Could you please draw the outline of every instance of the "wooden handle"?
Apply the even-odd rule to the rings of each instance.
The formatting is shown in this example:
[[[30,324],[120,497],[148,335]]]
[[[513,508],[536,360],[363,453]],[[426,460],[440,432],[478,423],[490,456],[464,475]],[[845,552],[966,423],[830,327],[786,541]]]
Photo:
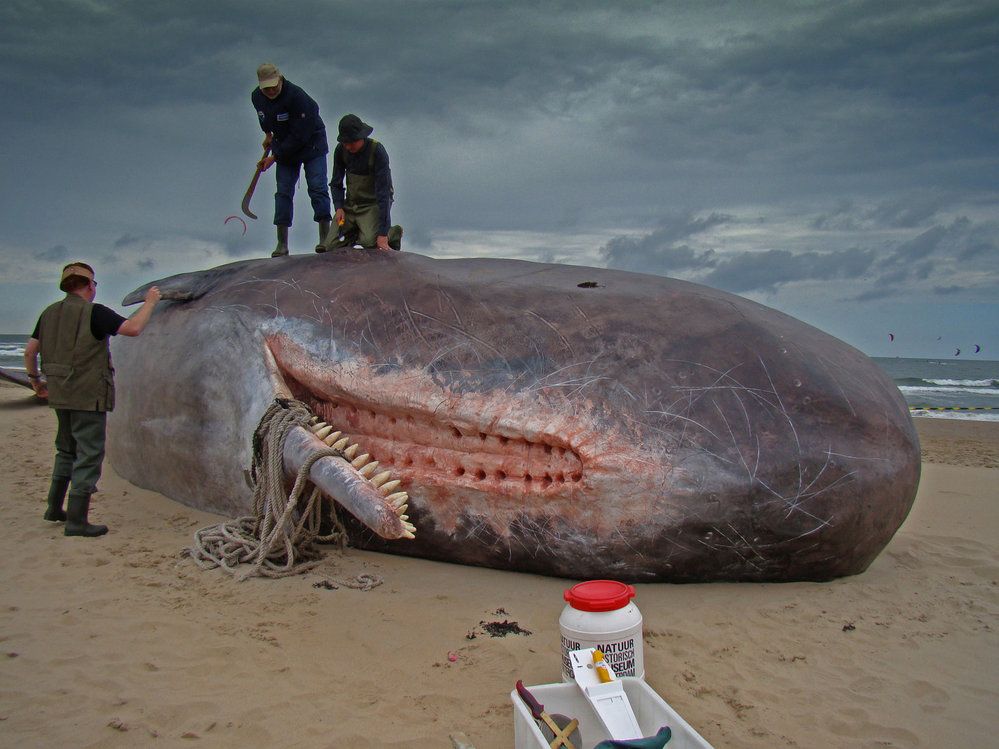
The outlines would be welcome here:
[[[574,718],[562,728],[559,728],[555,722],[550,717],[548,713],[542,713],[542,716],[550,728],[552,728],[554,736],[549,745],[549,749],[559,749],[560,746],[564,749],[576,749],[569,739],[573,731],[577,729],[578,725],[578,720]]]

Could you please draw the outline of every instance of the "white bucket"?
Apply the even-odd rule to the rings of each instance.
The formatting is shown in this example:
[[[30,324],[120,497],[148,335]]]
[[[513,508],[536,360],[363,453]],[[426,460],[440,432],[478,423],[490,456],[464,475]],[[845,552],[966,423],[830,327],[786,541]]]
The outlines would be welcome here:
[[[644,678],[642,614],[631,600],[636,594],[633,586],[611,580],[595,580],[577,584],[563,593],[567,603],[559,618],[561,636],[562,678],[564,682],[574,681],[568,653],[583,648],[599,648],[618,677],[629,676]]]

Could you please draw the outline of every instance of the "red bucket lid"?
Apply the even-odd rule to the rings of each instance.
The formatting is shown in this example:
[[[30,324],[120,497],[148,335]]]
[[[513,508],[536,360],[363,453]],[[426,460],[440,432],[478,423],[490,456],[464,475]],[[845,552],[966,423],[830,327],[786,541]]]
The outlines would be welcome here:
[[[591,612],[602,612],[615,610],[625,607],[635,595],[634,586],[615,581],[607,580],[593,580],[576,584],[564,592],[564,598],[573,609]]]

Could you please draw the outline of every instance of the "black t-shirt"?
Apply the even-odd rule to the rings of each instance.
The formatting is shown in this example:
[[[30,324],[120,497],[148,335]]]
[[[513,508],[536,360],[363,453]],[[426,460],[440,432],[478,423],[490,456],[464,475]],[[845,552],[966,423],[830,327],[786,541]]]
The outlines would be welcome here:
[[[98,340],[103,340],[108,336],[116,335],[121,325],[126,319],[106,306],[94,303],[92,309],[90,327],[92,335]],[[35,327],[31,337],[38,340],[39,336],[40,318]]]

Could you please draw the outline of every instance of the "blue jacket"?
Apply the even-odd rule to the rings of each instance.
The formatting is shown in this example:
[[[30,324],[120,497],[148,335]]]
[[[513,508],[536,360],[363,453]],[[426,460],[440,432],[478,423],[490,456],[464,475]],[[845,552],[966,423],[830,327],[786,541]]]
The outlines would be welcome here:
[[[274,133],[271,148],[276,161],[283,164],[297,166],[329,152],[324,122],[320,117],[318,104],[302,89],[284,78],[282,92],[273,100],[269,99],[257,88],[251,93],[251,100],[256,110],[262,131]]]

